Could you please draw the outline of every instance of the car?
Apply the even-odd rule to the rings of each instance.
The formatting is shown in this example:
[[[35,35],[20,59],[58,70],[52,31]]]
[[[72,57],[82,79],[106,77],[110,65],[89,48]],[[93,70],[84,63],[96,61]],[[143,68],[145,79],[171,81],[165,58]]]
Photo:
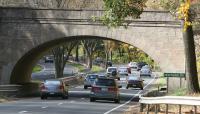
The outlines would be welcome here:
[[[137,71],[138,69],[138,67],[137,62],[131,62],[127,65],[132,69],[130,70]]]
[[[144,65],[140,71],[140,76],[147,76],[151,77],[152,73],[151,68],[147,65],[145,65],[145,67]]]
[[[143,66],[148,65],[146,62],[138,62],[137,65],[138,67],[138,71],[140,71]]]
[[[120,80],[120,77],[119,76],[117,67],[108,67],[106,71],[107,77],[108,77]]]
[[[62,97],[64,99],[68,99],[68,84],[65,84],[64,81],[57,79],[50,79],[46,80],[42,83],[40,87],[41,99],[47,99],[49,97]]]
[[[118,69],[118,73],[121,74],[128,74],[128,68],[126,67],[119,67]]]
[[[119,103],[120,101],[120,93],[119,88],[122,86],[118,86],[118,84],[116,80],[112,78],[97,78],[94,82],[91,89],[90,96],[90,102],[94,102],[96,100],[111,100],[115,102],[115,103]]]
[[[111,61],[107,61],[107,66],[111,67],[112,66],[112,62]]]
[[[98,78],[107,78],[107,75],[105,74],[98,74]]]
[[[54,57],[52,56],[46,56],[44,60],[45,63],[53,63],[54,61]]]
[[[128,89],[130,87],[136,88],[140,88],[142,91],[144,86],[143,82],[144,80],[139,76],[132,75],[128,77],[127,82],[126,89]]]
[[[87,74],[84,81],[84,89],[87,89],[89,86],[90,88],[96,78],[98,78],[98,74]]]

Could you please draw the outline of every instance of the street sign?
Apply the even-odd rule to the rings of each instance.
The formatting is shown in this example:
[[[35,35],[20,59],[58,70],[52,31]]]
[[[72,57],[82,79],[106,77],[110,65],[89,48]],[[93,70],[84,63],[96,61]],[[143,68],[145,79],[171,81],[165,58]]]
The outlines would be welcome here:
[[[185,77],[185,73],[164,73],[164,77]]]

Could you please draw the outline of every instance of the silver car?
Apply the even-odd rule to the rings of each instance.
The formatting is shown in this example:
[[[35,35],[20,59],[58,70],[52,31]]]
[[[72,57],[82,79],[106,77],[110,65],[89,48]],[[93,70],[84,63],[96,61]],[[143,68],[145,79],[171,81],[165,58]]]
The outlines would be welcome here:
[[[97,77],[98,79],[98,74],[88,74],[85,79],[84,82],[84,89],[87,89],[88,87],[92,87],[91,86],[95,80]]]
[[[48,79],[50,80],[46,80],[43,84],[42,82],[40,89],[41,93],[41,99],[47,99],[47,97],[62,97],[64,99],[68,99],[68,84],[65,84],[62,80],[56,79]]]
[[[93,83],[90,96],[90,102],[94,102],[96,100],[112,100],[116,102],[114,103],[118,103],[120,102],[120,98],[119,87],[116,80],[112,78],[98,78],[94,81],[94,85]]]
[[[147,76],[151,77],[152,73],[151,68],[149,66],[145,65],[145,67],[144,65],[140,71],[140,76]]]

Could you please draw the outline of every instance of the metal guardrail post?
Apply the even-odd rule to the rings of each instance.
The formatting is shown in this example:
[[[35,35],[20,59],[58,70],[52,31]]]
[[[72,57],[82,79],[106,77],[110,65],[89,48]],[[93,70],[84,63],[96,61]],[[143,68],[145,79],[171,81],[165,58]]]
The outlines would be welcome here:
[[[179,114],[181,114],[181,105],[179,105]]]
[[[148,103],[147,108],[147,114],[149,114],[150,105]]]
[[[145,105],[141,103],[140,106],[140,112],[143,112],[143,105]]]
[[[158,112],[158,105],[156,103],[155,108],[155,114],[159,113]]]
[[[165,113],[168,114],[168,104],[166,104],[166,109]]]
[[[194,114],[197,114],[197,106],[194,106]]]

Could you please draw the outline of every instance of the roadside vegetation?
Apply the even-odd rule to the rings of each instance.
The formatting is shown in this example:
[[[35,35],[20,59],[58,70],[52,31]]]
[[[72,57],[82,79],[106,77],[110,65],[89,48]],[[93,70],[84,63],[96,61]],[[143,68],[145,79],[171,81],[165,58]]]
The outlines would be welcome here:
[[[78,68],[79,73],[80,72],[84,72],[86,68],[85,66],[79,63],[66,62],[68,63],[65,63],[74,67]]]
[[[33,72],[34,73],[39,72],[43,69],[42,68],[40,65],[36,65],[33,69],[32,73]]]

